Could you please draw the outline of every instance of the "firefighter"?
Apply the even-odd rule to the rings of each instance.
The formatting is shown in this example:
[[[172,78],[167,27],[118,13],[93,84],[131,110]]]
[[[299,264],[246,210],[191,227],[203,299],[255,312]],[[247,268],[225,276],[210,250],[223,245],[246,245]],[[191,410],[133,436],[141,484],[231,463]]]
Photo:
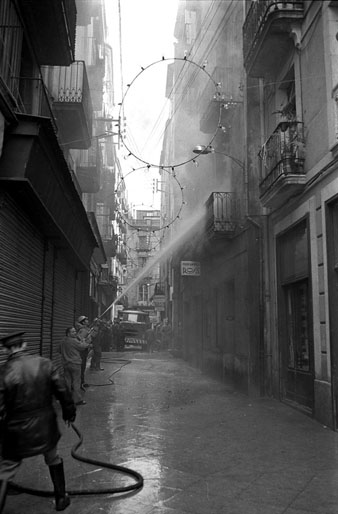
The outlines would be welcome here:
[[[3,438],[2,445],[2,455],[0,459],[0,512],[2,512],[5,504],[8,481],[14,477],[23,459],[29,457],[42,454],[46,463],[49,467],[50,475],[53,483],[57,511],[65,510],[70,503],[70,499],[65,490],[65,478],[62,458],[58,455],[57,444],[61,436],[58,426],[56,412],[53,406],[54,396],[61,404],[63,420],[69,424],[75,421],[76,409],[71,393],[66,386],[64,379],[60,376],[52,361],[46,358],[25,353],[26,344],[23,338],[25,331],[16,331],[1,337],[0,342],[8,352],[7,362],[0,368],[0,418]]]

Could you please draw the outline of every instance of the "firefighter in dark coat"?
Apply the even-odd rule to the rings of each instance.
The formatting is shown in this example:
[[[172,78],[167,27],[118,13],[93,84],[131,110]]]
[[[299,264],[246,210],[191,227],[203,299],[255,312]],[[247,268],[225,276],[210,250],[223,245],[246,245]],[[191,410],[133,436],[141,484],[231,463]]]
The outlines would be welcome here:
[[[4,507],[8,481],[14,477],[21,463],[22,459],[36,455],[43,454],[46,463],[49,467],[51,477],[54,487],[56,510],[60,511],[65,509],[70,503],[70,499],[65,490],[65,481],[63,463],[57,452],[57,444],[61,436],[57,422],[57,414],[53,407],[53,396],[60,402],[64,421],[69,423],[75,421],[76,409],[71,393],[67,388],[63,379],[58,373],[51,360],[38,356],[26,354],[24,350],[26,345],[23,339],[24,332],[16,331],[0,338],[0,342],[8,351],[9,355],[7,360],[0,370],[0,415],[2,438],[2,455],[0,459],[0,513]]]

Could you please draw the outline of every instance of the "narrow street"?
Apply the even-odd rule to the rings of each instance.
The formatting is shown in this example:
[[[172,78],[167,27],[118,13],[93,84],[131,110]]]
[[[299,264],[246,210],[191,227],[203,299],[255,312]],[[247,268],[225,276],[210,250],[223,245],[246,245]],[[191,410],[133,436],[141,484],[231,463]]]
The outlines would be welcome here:
[[[71,504],[66,510],[67,514],[265,514],[336,514],[338,510],[338,435],[307,416],[275,400],[260,399],[252,400],[236,392],[232,388],[209,378],[180,359],[175,359],[168,352],[148,354],[137,352],[104,353],[103,372],[87,372],[87,381],[91,384],[85,395],[87,404],[78,408],[76,425],[83,435],[84,441],[78,452],[83,456],[132,468],[144,477],[144,486],[139,491],[125,494],[73,496]],[[59,448],[64,461],[68,489],[99,490],[135,483],[132,478],[75,460],[71,456],[71,449],[79,439],[74,431],[63,424],[63,434]],[[23,494],[10,494],[7,499],[5,514],[46,514],[54,511],[53,498]],[[25,460],[16,477],[16,484],[41,489],[51,489],[50,478],[42,457]]]

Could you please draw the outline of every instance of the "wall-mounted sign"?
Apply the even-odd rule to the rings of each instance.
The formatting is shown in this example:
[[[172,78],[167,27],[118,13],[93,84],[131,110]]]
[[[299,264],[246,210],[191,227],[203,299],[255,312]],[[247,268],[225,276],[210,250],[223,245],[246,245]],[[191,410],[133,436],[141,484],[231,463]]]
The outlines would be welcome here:
[[[181,261],[181,275],[184,276],[200,276],[201,272],[200,271],[200,262],[194,261]]]
[[[159,311],[164,311],[165,309],[165,296],[163,295],[154,295],[153,300],[154,305],[156,310]]]

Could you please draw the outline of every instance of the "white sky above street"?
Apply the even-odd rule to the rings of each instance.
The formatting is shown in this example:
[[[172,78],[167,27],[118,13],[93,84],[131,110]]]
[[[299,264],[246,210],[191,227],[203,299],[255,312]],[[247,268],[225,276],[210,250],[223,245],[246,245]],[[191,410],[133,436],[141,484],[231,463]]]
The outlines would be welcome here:
[[[121,102],[124,96],[123,104],[127,118],[127,136],[125,142],[129,149],[144,161],[155,164],[159,162],[164,124],[167,118],[168,103],[164,95],[166,80],[166,65],[173,61],[151,66],[155,61],[161,61],[162,56],[168,59],[174,56],[174,28],[179,0],[106,0],[107,20],[109,35],[109,41],[114,51],[115,103]],[[121,145],[120,160],[125,175],[130,174],[127,183],[129,201],[137,208],[150,207],[159,208],[159,194],[152,194],[152,179],[158,177],[158,170],[154,168],[130,173],[133,168],[138,169],[146,165],[132,156],[125,158],[130,152]],[[121,62],[119,51],[120,41],[122,46],[122,57]],[[119,75],[122,62],[122,82]],[[116,115],[119,115],[119,106],[116,106]],[[147,66],[151,67],[137,76]],[[126,86],[132,82],[131,88]],[[121,35],[119,29],[121,24]]]

